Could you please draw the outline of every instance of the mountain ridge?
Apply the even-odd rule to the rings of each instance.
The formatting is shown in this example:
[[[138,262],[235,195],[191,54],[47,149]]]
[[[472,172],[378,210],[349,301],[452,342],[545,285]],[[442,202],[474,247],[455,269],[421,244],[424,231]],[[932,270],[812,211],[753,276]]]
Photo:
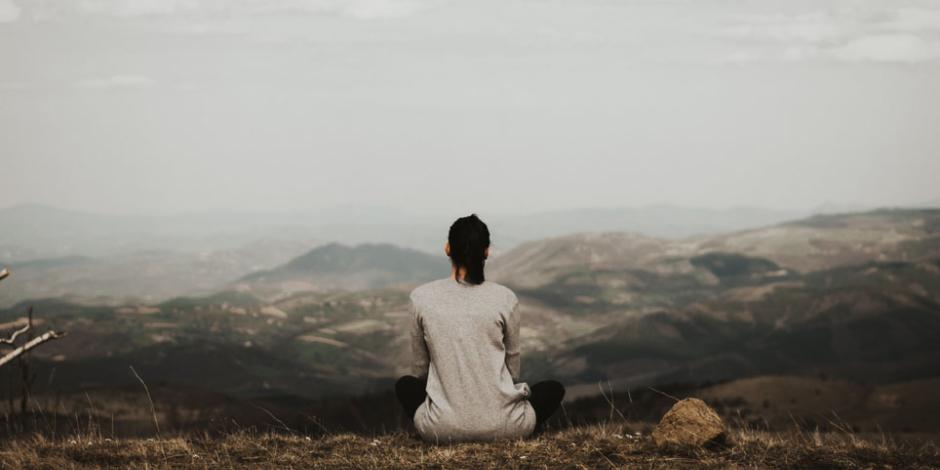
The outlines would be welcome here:
[[[593,389],[602,380],[618,393],[640,386],[674,382],[696,383],[766,374],[825,374],[846,379],[884,382],[935,377],[940,354],[934,338],[940,334],[940,258],[937,254],[939,210],[881,211],[843,215],[685,241],[664,240],[624,233],[586,233],[534,242],[492,260],[490,280],[505,282],[520,298],[524,379],[557,377],[576,390]],[[215,354],[213,383],[240,398],[272,394],[312,399],[335,393],[363,393],[407,371],[410,358],[408,290],[421,280],[406,278],[415,273],[448,273],[447,258],[428,256],[413,269],[398,263],[417,259],[415,253],[390,244],[371,247],[395,252],[381,263],[364,248],[337,243],[316,247],[279,265],[285,278],[260,281],[257,286],[234,284],[205,297],[184,297],[165,302],[122,305],[69,302],[65,299],[23,302],[0,313],[0,322],[14,326],[30,303],[35,304],[37,316],[70,334],[33,354],[40,375],[56,369],[57,388],[75,387],[66,380],[92,380],[101,387],[133,386],[133,377],[118,375],[120,363],[135,362],[155,381],[198,387],[199,374],[183,373],[165,362],[181,358],[198,363],[200,354]],[[333,274],[360,283],[361,289],[334,289],[326,283]],[[225,374],[225,360],[241,361],[228,369],[246,373],[244,385]],[[272,368],[244,359],[255,350],[271,359]],[[212,337],[212,349],[201,350],[201,340]],[[106,370],[93,366],[108,357]],[[400,267],[402,272],[385,272],[382,267]]]
[[[354,245],[332,242],[314,248],[274,268],[248,274],[232,284],[236,290],[255,292],[268,297],[292,293],[298,288],[322,291],[334,289],[356,290],[380,288],[424,282],[443,276],[449,264],[445,256],[435,256],[416,250],[387,243],[363,243]]]

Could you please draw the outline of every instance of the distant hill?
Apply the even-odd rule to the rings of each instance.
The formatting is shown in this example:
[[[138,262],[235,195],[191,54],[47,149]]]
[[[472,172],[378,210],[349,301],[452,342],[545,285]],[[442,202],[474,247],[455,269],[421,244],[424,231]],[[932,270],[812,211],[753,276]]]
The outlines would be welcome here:
[[[524,378],[556,377],[570,385],[571,397],[597,393],[597,381],[609,382],[615,391],[663,383],[697,383],[773,374],[831,376],[880,384],[937,377],[940,357],[940,255],[937,251],[939,210],[880,210],[863,213],[822,215],[763,228],[682,240],[668,240],[627,233],[585,233],[525,243],[488,263],[488,279],[508,284],[520,298]],[[146,378],[166,386],[207,387],[210,391],[243,398],[265,396],[317,398],[332,394],[360,393],[385,384],[409,368],[408,290],[416,284],[449,274],[448,259],[389,244],[346,245],[332,242],[245,277],[212,295],[180,297],[162,302],[113,305],[57,299],[33,301],[39,318],[70,334],[33,353],[41,378],[55,369],[56,386],[64,390],[135,385],[135,379],[121,369],[134,363]],[[8,331],[24,313],[26,301],[0,313],[1,331]],[[213,370],[204,377],[200,364]],[[174,367],[174,361],[186,361],[186,367]]]
[[[723,209],[714,209],[665,205],[647,205],[649,206],[595,208],[589,207],[529,213],[501,214],[480,214],[492,230],[499,246],[508,249],[524,242],[585,232],[627,232],[655,238],[678,239],[726,232],[770,225],[807,216],[809,212],[752,207],[734,207]]]
[[[349,246],[338,243],[330,243],[316,248],[278,267],[249,274],[233,285],[235,289],[253,292],[266,297],[301,291],[360,290],[420,283],[447,276],[450,272],[450,264],[445,256],[435,256],[415,250],[384,243]]]
[[[716,250],[741,253],[771,259],[783,267],[805,272],[872,261],[913,261],[940,257],[940,209],[882,209],[859,213],[818,215],[765,228],[755,229],[702,238],[695,249],[706,251]]]
[[[689,263],[690,258],[712,252],[735,253],[756,258],[764,258],[786,269],[806,272],[873,261],[912,261],[940,257],[940,209],[883,209],[863,213],[817,215],[812,217],[765,227],[683,240],[668,240],[621,232],[583,233],[527,242],[489,263],[491,278],[519,287],[537,287],[573,273],[636,269],[654,273],[690,273],[696,268]]]
[[[657,263],[674,249],[675,242],[628,233],[613,232],[576,234],[523,243],[514,249],[487,263],[488,275],[491,279],[519,286],[536,286],[543,285],[568,273],[606,269],[645,268]]]
[[[848,377],[888,380],[927,376],[940,365],[940,351],[929,338],[940,333],[940,210],[879,210],[858,214],[822,215],[765,228],[681,241],[670,241],[619,233],[579,234],[526,243],[493,262],[490,277],[514,288],[540,326],[539,330],[567,340],[554,348],[532,335],[527,349],[542,349],[543,357],[531,360],[530,367],[588,381],[605,378],[620,386],[671,381],[701,381],[777,372],[824,371]]]
[[[457,218],[467,214],[449,213],[427,214],[380,206],[343,206],[297,211],[240,212],[222,211],[205,211],[169,214],[106,214],[69,210],[35,204],[24,204],[0,209],[0,259],[11,262],[76,255],[95,257],[106,257],[144,251],[168,251],[190,253],[236,249],[258,239],[274,239],[288,241],[340,241],[348,244],[371,243],[389,243],[435,254],[440,254],[448,226]],[[522,213],[479,213],[490,226],[495,240],[494,256],[525,241],[586,231],[629,231],[656,237],[677,238],[764,226],[804,216],[802,212],[755,208],[706,209],[660,205],[642,207],[584,208]]]
[[[388,243],[441,257],[447,228],[459,214],[423,214],[379,206],[343,206],[302,211],[240,212],[208,211],[173,214],[103,214],[69,210],[34,204],[24,204],[0,209],[0,262],[17,268],[17,275],[0,294],[0,307],[30,298],[67,296],[88,298],[113,297],[115,301],[159,302],[180,295],[196,295],[227,288],[231,282],[255,271],[271,269],[317,245],[337,240],[349,245]],[[490,225],[493,236],[493,261],[522,242],[584,231],[634,231],[650,236],[673,238],[767,225],[796,217],[798,213],[757,208],[702,209],[669,206],[584,208],[545,212],[481,215]],[[350,288],[383,284],[359,281],[349,283]],[[65,260],[84,260],[82,264],[66,265]],[[347,272],[347,281],[356,278]],[[303,288],[302,283],[288,289]]]
[[[241,277],[247,272],[274,267],[309,249],[314,244],[310,242],[275,240],[259,240],[235,249],[192,253],[173,251],[142,251],[125,254],[100,257],[68,256],[7,263],[0,263],[0,267],[9,267],[13,273],[0,288],[0,308],[28,299],[68,296],[92,299],[106,297],[111,298],[113,302],[159,302],[175,296],[212,292]]]
[[[915,263],[877,263],[833,269],[791,278],[786,282],[717,287],[697,300],[643,315],[626,316],[587,335],[574,338],[561,347],[554,364],[569,375],[591,380],[608,377],[621,387],[664,382],[697,382],[771,373],[819,373],[870,381],[891,381],[930,377],[940,364],[940,345],[934,339],[940,332],[940,261]]]

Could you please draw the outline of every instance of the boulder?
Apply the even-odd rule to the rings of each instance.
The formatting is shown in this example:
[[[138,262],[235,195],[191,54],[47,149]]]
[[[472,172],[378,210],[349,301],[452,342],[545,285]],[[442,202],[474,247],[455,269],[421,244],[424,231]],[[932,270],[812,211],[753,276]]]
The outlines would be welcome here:
[[[688,398],[679,401],[667,412],[652,433],[652,437],[656,445],[661,446],[671,445],[686,446],[703,446],[708,444],[724,442],[726,435],[726,428],[722,420],[715,411],[698,398]]]

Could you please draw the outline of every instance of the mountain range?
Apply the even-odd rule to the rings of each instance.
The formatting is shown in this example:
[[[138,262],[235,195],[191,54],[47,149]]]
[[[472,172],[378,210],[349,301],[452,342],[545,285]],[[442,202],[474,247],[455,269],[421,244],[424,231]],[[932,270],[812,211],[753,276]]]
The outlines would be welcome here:
[[[281,265],[269,270],[256,271],[235,282],[232,288],[241,292],[249,292],[262,298],[276,298],[290,295],[294,292],[316,291],[361,290],[402,286],[407,287],[443,276],[450,267],[449,260],[443,255],[436,256],[412,249],[399,247],[385,243],[366,243],[350,247],[337,242],[333,242],[316,248]]]
[[[518,294],[523,322],[523,374],[528,381],[553,376],[567,382],[571,398],[596,394],[598,380],[619,391],[659,383],[704,383],[778,374],[825,375],[845,380],[881,383],[928,380],[940,371],[940,239],[940,209],[886,209],[860,213],[819,215],[759,228],[671,240],[624,232],[579,233],[524,242],[488,262],[487,279],[507,285]],[[34,352],[40,376],[54,372],[53,390],[67,394],[92,389],[131,387],[136,379],[126,372],[129,365],[160,386],[203,390],[239,399],[306,400],[361,393],[387,386],[396,375],[408,371],[408,291],[419,283],[450,274],[446,258],[390,244],[331,244],[244,276],[212,294],[178,297],[158,302],[127,303],[51,298],[21,302],[0,313],[1,330],[13,328],[29,303],[45,324],[70,331],[68,336]]]
[[[224,288],[252,273],[270,270],[319,245],[339,242],[347,245],[388,243],[442,257],[447,228],[456,215],[425,214],[377,206],[344,206],[305,211],[275,212],[201,212],[142,215],[102,214],[66,210],[34,204],[0,208],[0,265],[17,270],[17,278],[0,291],[0,308],[31,298],[58,296],[101,300],[106,297],[118,302],[157,302],[181,295],[204,295]],[[662,206],[629,208],[590,208],[534,213],[480,215],[493,226],[493,259],[522,242],[581,231],[623,230],[670,238],[770,224],[795,217],[797,212],[752,208],[717,210]],[[349,277],[350,285],[338,287],[358,289],[364,284]]]

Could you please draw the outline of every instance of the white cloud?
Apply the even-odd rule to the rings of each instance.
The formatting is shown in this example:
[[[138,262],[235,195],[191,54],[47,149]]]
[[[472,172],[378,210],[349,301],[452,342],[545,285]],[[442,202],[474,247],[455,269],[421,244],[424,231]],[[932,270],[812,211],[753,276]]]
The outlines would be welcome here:
[[[417,2],[411,1],[367,0],[342,2],[346,5],[343,13],[349,16],[361,19],[403,18],[410,16],[421,8]]]
[[[137,75],[115,75],[110,77],[96,78],[84,80],[75,83],[74,86],[78,88],[91,89],[107,89],[130,88],[138,88],[147,87],[156,84],[154,80],[148,77]]]
[[[65,0],[48,0],[33,6],[33,16],[39,19],[55,19],[78,16],[102,16],[118,18],[130,18],[154,16],[203,18],[210,17],[233,17],[266,14],[294,14],[299,13],[337,15],[363,19],[400,18],[409,16],[421,9],[423,5],[436,0],[223,0]],[[12,0],[0,0],[0,2],[8,2]]]
[[[124,17],[153,16],[173,15],[181,12],[192,11],[196,10],[199,6],[199,2],[192,0],[127,0],[129,1],[107,2],[102,2],[110,5],[110,13]],[[109,13],[108,9],[104,8],[104,13]]]
[[[21,11],[20,7],[13,2],[13,0],[0,0],[0,23],[5,23],[14,22],[19,19]]]
[[[834,20],[831,16],[822,12],[813,12],[794,16],[778,15],[743,15],[734,17],[731,21],[731,25],[719,29],[714,33],[718,36],[729,39],[745,41],[814,42],[829,41],[844,35],[850,26]]]
[[[708,34],[726,42],[734,49],[717,62],[780,61],[831,61],[916,63],[940,59],[940,8],[926,8],[921,4],[907,6],[894,3],[850,3],[834,1],[815,5],[820,10],[799,13],[734,15],[726,18]]]
[[[850,41],[844,45],[834,48],[829,52],[836,58],[851,61],[901,62],[912,63],[940,59],[940,42],[925,39],[909,34],[885,34],[858,38]]]

